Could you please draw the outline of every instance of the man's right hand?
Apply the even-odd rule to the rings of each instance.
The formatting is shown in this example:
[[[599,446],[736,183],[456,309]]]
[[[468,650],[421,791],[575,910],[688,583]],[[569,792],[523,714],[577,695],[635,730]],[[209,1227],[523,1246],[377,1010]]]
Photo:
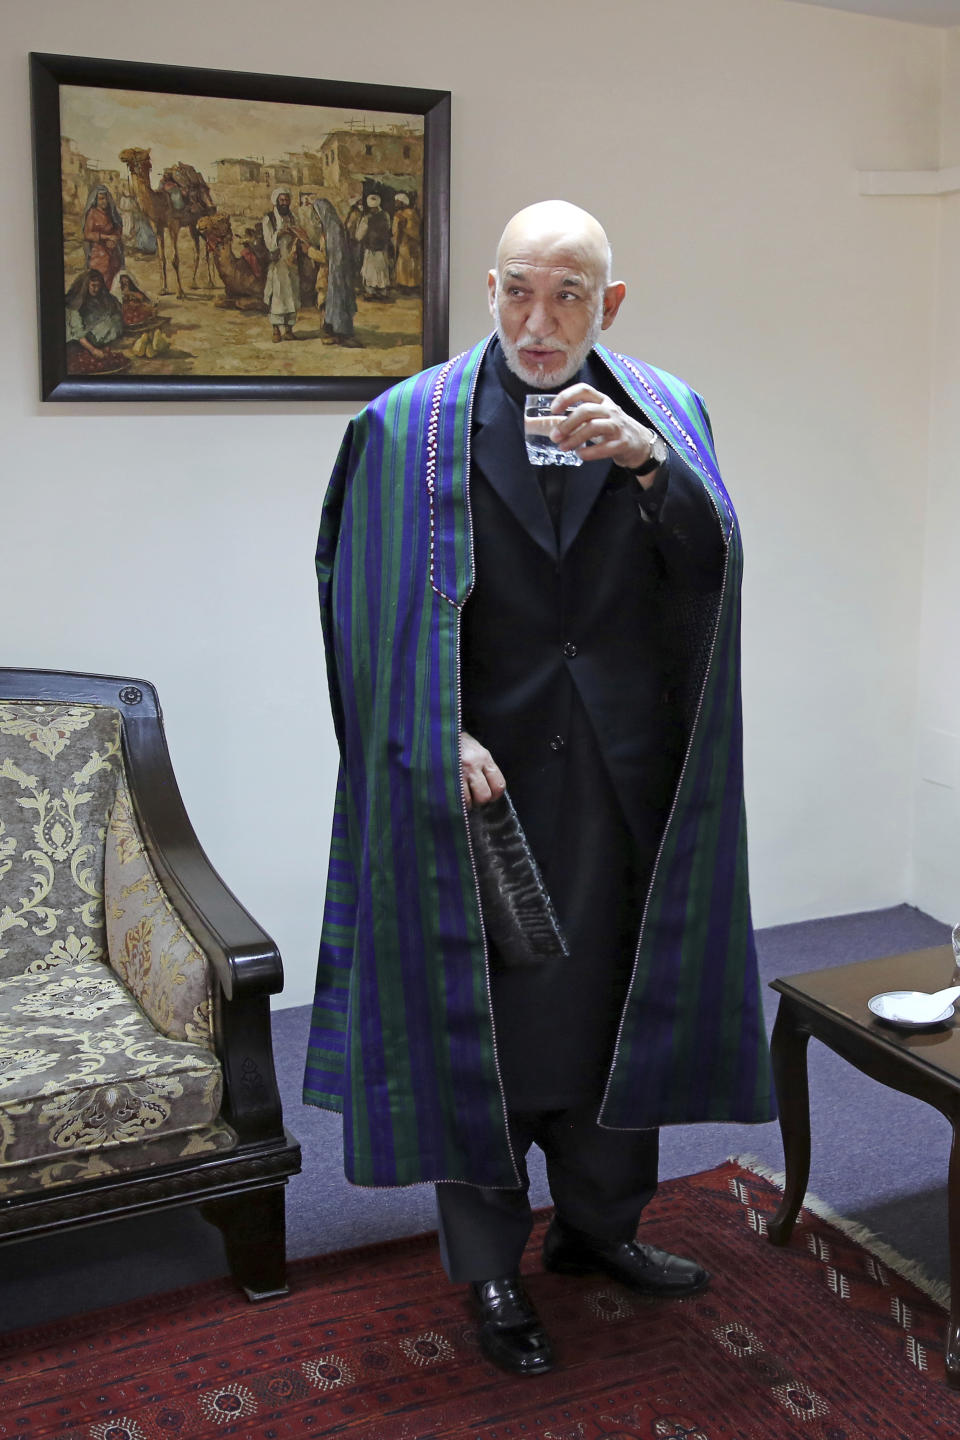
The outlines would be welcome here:
[[[502,774],[489,751],[478,741],[463,730],[460,737],[461,784],[465,804],[468,810],[475,804],[481,806],[499,798],[507,786]]]

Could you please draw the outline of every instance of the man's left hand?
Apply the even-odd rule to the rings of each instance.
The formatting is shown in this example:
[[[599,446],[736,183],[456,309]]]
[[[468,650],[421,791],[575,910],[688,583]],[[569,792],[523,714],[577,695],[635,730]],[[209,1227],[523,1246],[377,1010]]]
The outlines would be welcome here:
[[[650,459],[656,432],[621,409],[612,399],[586,384],[578,382],[559,393],[551,408],[558,419],[551,435],[561,450],[577,450],[585,460],[612,459],[618,466],[635,471]],[[636,477],[640,484],[648,489],[657,474],[655,468],[648,475]],[[562,413],[572,408],[570,415]]]

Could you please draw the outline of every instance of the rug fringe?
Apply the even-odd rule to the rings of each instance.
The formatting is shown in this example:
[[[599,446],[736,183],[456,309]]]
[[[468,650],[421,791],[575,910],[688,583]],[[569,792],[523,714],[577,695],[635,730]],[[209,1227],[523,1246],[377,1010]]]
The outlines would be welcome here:
[[[887,1267],[918,1288],[944,1309],[950,1310],[951,1292],[949,1283],[931,1277],[922,1264],[906,1258],[862,1223],[846,1218],[808,1190],[803,1201],[803,1206],[868,1250]],[[743,1154],[728,1157],[728,1161],[756,1174],[783,1191],[785,1183],[785,1172],[770,1167],[753,1155]]]

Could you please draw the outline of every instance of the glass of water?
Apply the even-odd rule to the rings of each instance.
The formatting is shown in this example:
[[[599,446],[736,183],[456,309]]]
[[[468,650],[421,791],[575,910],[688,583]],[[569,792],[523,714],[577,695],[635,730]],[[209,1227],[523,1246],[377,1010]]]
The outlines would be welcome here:
[[[524,412],[524,430],[527,453],[530,463],[538,466],[558,464],[579,466],[583,463],[580,455],[573,451],[561,451],[550,437],[550,431],[560,417],[551,413],[551,407],[556,398],[556,394],[533,393],[525,395]]]

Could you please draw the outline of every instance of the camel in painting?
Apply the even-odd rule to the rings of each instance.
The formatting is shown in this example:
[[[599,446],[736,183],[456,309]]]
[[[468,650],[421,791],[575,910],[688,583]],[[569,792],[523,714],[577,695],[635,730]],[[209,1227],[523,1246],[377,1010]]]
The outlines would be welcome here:
[[[237,257],[233,247],[233,235],[230,217],[220,214],[199,218],[197,228],[214,260],[217,271],[224,286],[225,296],[216,302],[220,306],[265,312],[267,308],[263,299],[265,280],[269,257],[262,239],[250,233],[245,237],[243,253]]]
[[[201,251],[197,223],[201,217],[208,216],[216,212],[209,191],[199,172],[181,162],[172,171],[173,185],[169,188],[153,189],[151,185],[151,159],[149,150],[132,147],[122,151],[119,157],[127,166],[131,175],[137,202],[156,232],[161,269],[161,294],[168,296],[165,236],[169,235],[173,268],[175,272],[178,298],[185,298],[181,280],[178,247],[179,234],[182,228],[187,228],[194,242],[195,258],[191,287],[196,288]],[[209,250],[207,256],[208,280],[213,284]],[[181,198],[180,209],[175,202],[173,190],[178,191]]]

